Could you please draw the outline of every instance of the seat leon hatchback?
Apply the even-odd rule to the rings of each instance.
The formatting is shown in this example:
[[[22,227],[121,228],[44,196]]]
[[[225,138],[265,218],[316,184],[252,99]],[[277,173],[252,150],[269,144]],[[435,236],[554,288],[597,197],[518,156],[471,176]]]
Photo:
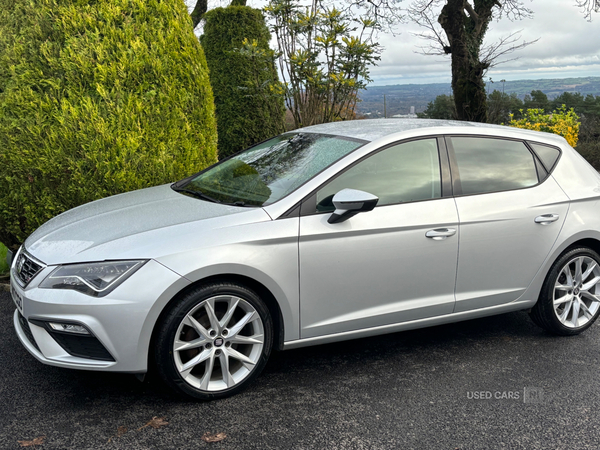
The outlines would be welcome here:
[[[203,400],[231,396],[247,386],[263,369],[271,352],[418,328],[527,309],[536,324],[558,335],[574,335],[591,326],[600,312],[600,176],[562,137],[538,132],[464,122],[390,119],[339,122],[308,127],[282,134],[239,153],[181,181],[98,200],[58,215],[34,232],[14,256],[11,268],[11,291],[15,303],[14,326],[21,342],[38,361],[58,367],[143,374],[152,368],[177,392]]]

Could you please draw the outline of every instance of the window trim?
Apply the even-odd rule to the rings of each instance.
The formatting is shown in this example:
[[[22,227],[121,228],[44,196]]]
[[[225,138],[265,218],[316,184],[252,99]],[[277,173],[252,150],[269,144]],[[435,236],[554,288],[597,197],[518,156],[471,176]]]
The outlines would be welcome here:
[[[385,145],[374,150],[347,166],[314,189],[311,193],[307,194],[301,202],[300,209],[300,217],[327,214],[331,214],[331,211],[316,211],[316,194],[320,189],[358,164],[382,151],[384,151],[392,147],[411,142],[431,139],[435,139],[438,152],[438,160],[440,167],[440,176],[441,196],[436,198],[419,200],[411,202],[402,202],[383,205],[377,205],[376,208],[429,201],[433,201],[452,197],[451,180],[451,172],[448,153],[443,135],[436,134],[404,139]]]
[[[510,138],[497,136],[470,134],[449,134],[444,136],[449,155],[452,178],[452,182],[454,197],[462,197],[515,191],[533,188],[538,186],[548,179],[550,173],[546,170],[547,174],[544,178],[541,178],[538,170],[538,163],[542,168],[546,169],[539,157],[528,144],[526,140],[515,138]],[[529,151],[533,158],[534,167],[538,181],[536,184],[519,188],[466,194],[463,194],[460,176],[457,161],[452,142],[452,138],[468,138],[491,139],[516,142],[522,143],[527,150]]]

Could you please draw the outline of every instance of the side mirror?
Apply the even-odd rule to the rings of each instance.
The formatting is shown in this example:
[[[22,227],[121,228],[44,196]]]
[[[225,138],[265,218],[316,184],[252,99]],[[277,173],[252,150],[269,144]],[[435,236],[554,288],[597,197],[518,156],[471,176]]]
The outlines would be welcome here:
[[[338,223],[346,220],[360,212],[365,212],[373,210],[377,204],[379,199],[374,195],[363,191],[352,189],[343,189],[333,196],[332,202],[336,209],[328,219],[328,223]]]

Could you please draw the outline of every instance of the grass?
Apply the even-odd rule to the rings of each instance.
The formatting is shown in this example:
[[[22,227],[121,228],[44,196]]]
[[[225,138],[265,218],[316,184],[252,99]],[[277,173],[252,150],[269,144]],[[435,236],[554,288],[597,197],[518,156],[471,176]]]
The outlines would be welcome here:
[[[6,261],[7,249],[1,242],[0,244],[0,275],[2,275],[9,272],[9,267]]]

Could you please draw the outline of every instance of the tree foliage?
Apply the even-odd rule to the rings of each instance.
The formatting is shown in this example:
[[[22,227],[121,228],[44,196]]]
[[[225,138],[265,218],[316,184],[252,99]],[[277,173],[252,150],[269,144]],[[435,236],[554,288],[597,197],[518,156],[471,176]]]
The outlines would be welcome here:
[[[226,8],[217,8],[205,13],[204,34],[201,38],[210,71],[210,78],[215,98],[219,137],[219,154],[221,158],[227,156],[284,131],[284,118],[283,89],[279,81],[274,61],[275,57],[274,52],[269,49],[270,34],[260,11],[246,6],[230,6]]]
[[[101,2],[83,2],[76,0],[52,0],[24,2],[0,0],[0,193],[0,241],[13,248],[23,241],[34,229],[55,215],[86,202],[122,192],[177,180],[216,161],[216,131],[213,100],[203,51],[193,33],[187,10],[182,0],[105,0]]]
[[[370,19],[351,19],[348,14],[333,7],[327,7],[322,2],[315,0],[306,8],[302,7],[295,0],[271,0],[265,10],[272,23],[272,30],[276,37],[279,54],[279,65],[285,90],[286,105],[293,115],[295,127],[304,126],[343,119],[354,110],[358,91],[365,88],[369,80],[369,69],[379,58],[379,44],[375,42],[373,33],[377,27],[377,22]]]
[[[456,119],[456,111],[453,96],[443,94],[436,97],[434,101],[428,103],[427,108],[422,112],[416,114],[420,118],[442,119],[449,120]]]
[[[520,110],[523,109],[523,101],[515,93],[509,94],[495,90],[488,95],[487,103],[488,109],[488,123],[501,124],[507,123],[510,119],[512,113],[512,117],[519,119],[521,116]]]
[[[546,94],[539,90],[532,90],[530,94],[525,95],[523,102],[524,109],[536,109],[544,111],[549,111],[550,103]]]

